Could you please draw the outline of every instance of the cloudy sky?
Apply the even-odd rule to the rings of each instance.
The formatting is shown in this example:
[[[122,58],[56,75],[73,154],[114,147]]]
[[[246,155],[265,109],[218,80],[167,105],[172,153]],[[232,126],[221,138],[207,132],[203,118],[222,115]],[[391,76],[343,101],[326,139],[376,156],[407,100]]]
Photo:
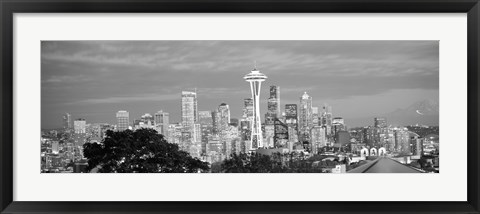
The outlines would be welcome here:
[[[249,85],[243,80],[243,76],[252,70],[256,60],[258,69],[269,77],[262,86],[261,98],[261,115],[266,112],[267,87],[271,85],[280,85],[282,110],[285,104],[293,103],[298,104],[299,98],[305,91],[313,97],[314,106],[322,106],[324,102],[332,106],[334,115],[343,117],[348,126],[348,119],[371,117],[403,108],[423,99],[438,99],[439,77],[439,41],[43,41],[41,52],[41,76],[42,128],[61,128],[62,115],[66,112],[72,114],[73,118],[85,118],[88,123],[104,122],[115,123],[115,115],[118,110],[129,110],[131,120],[138,118],[145,113],[153,114],[159,110],[170,112],[170,122],[180,122],[181,91],[197,88],[199,110],[214,110],[222,101],[230,105],[232,118],[240,118],[242,113],[243,99],[250,96]]]

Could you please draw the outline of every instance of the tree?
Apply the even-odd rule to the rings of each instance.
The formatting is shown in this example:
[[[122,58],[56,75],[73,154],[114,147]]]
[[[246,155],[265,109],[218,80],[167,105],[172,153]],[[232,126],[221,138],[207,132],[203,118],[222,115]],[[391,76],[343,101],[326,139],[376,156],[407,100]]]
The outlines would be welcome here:
[[[179,149],[178,145],[167,142],[162,135],[158,134],[154,129],[140,129],[135,131],[128,130],[116,132],[110,130],[106,132],[106,136],[100,144],[96,143],[88,143],[84,144],[84,157],[88,159],[88,165],[87,170],[89,171],[94,168],[99,168],[98,172],[139,173],[154,173],[158,172],[169,173],[194,172],[205,171],[209,170],[208,164],[196,158],[191,157],[188,153]]]

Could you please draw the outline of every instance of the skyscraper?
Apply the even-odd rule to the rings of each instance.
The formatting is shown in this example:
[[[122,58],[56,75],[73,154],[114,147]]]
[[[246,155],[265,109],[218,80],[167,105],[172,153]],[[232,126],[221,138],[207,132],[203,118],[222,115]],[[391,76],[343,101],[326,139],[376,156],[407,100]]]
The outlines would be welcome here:
[[[378,145],[384,146],[383,144],[385,140],[387,133],[388,135],[388,130],[386,118],[381,117],[377,117],[375,118],[374,119],[374,129],[373,127],[374,133],[374,139],[375,143],[380,144]]]
[[[212,112],[210,111],[199,111],[199,121],[201,132],[201,141],[202,153],[206,153],[206,145],[208,141],[208,137],[213,133],[213,123]]]
[[[219,131],[221,132],[226,131],[229,125],[230,121],[230,112],[229,105],[225,104],[227,103],[221,103],[218,108],[219,126]]]
[[[211,112],[212,122],[212,134],[217,135],[215,134],[219,134],[220,126],[220,118],[218,109],[216,109]]]
[[[274,99],[274,102],[270,103],[273,105],[269,105],[273,108],[269,108],[269,112],[276,114],[276,115],[278,118],[281,114],[280,97],[280,87],[278,86],[272,86],[274,85],[270,86],[270,99]]]
[[[169,113],[165,112],[162,111],[164,110],[161,110],[154,114],[154,120],[155,128],[159,134],[161,134],[165,136],[165,138],[166,140],[168,135],[169,117]]]
[[[312,97],[307,94],[307,92],[303,92],[305,93],[300,97],[299,118],[299,137],[301,141],[308,141],[309,137],[309,133],[312,126],[313,126],[312,109]]]
[[[345,123],[343,118],[341,117],[336,117],[332,119],[332,131],[334,136],[337,136],[337,133],[340,131],[345,131]]]
[[[298,138],[298,124],[297,105],[295,104],[286,104],[285,107],[285,123],[287,124],[289,131],[289,141],[293,142],[297,142]]]
[[[268,109],[267,113],[265,115],[265,123],[268,125],[273,125],[274,123],[274,119],[279,117],[281,116],[280,109],[281,111],[280,104],[280,87],[276,86],[270,86],[270,96],[267,101],[267,105]]]
[[[119,131],[123,131],[129,128],[129,112],[122,110],[120,111],[118,111],[116,115],[117,119],[117,130]]]
[[[212,126],[213,121],[212,118],[212,112],[210,111],[199,111],[199,123],[203,126]]]
[[[274,121],[274,146],[277,148],[282,148],[280,147],[286,148],[287,146],[287,141],[289,140],[288,129],[288,125],[282,122],[277,118],[275,118]]]
[[[319,115],[319,111],[318,107],[312,107],[312,122],[313,126],[320,125]]]
[[[250,149],[256,149],[260,147],[263,147],[261,126],[260,115],[259,99],[261,88],[261,83],[267,79],[267,76],[261,73],[256,67],[248,74],[244,76],[245,80],[250,83],[251,93],[254,107],[251,136],[251,141],[252,141]]]
[[[197,94],[196,92],[186,91],[182,91],[181,98],[182,96],[182,121],[182,125],[186,128],[190,130],[194,129],[193,128],[194,123],[196,123],[198,119],[197,106]]]
[[[332,114],[332,107],[327,105],[328,104],[324,104],[323,109],[323,111],[320,123],[321,123],[321,125],[326,127],[326,131],[327,135],[331,135],[332,119],[333,121]]]
[[[69,113],[65,113],[63,116],[63,128],[66,129],[70,129],[72,128],[72,124],[71,115]]]
[[[246,119],[252,119],[253,117],[253,113],[254,109],[253,104],[253,99],[251,98],[246,98],[245,97],[244,102],[243,117]]]

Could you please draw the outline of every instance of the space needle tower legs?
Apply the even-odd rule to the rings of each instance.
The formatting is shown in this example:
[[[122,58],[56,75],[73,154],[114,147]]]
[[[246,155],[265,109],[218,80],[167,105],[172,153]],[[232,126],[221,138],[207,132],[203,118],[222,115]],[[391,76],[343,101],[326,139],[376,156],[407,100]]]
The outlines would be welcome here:
[[[261,73],[257,69],[255,64],[255,68],[248,74],[244,76],[245,80],[250,83],[251,92],[252,96],[254,110],[253,113],[253,118],[251,130],[251,143],[250,150],[255,150],[255,149],[263,147],[263,138],[261,126],[259,102],[259,99],[261,87],[261,83],[267,79],[267,76]]]

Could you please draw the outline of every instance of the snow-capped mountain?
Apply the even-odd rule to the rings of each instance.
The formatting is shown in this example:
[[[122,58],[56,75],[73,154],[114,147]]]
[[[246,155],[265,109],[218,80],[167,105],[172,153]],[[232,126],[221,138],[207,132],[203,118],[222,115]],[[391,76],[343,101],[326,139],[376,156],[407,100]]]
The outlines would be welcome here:
[[[431,99],[427,99],[415,103],[408,107],[404,109],[397,109],[396,111],[382,115],[387,118],[388,124],[397,125],[413,125],[417,124],[428,125],[438,125],[439,121],[439,101]]]
[[[386,117],[388,125],[398,126],[402,126],[413,125],[417,124],[422,125],[436,126],[439,125],[439,104],[438,100],[430,99],[426,99],[417,102],[413,104],[406,108],[396,110],[392,112],[364,118],[359,118],[351,119],[346,123],[352,127],[356,127],[368,125],[373,125],[373,117]]]

